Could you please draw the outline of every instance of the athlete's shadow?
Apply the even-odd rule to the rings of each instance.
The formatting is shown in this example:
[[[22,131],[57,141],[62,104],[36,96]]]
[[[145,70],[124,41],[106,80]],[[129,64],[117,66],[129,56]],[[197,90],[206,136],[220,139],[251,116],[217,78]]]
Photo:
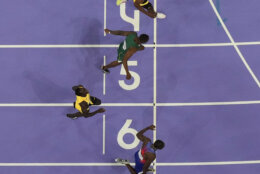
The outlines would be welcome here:
[[[32,72],[24,72],[24,78],[31,82],[31,85],[36,96],[39,100],[39,102],[47,102],[51,103],[56,102],[62,102],[66,101],[67,98],[68,100],[68,94],[72,93],[71,92],[70,88],[65,88],[64,86],[60,85],[59,85],[53,81],[47,78],[43,75],[38,73],[36,74]]]
[[[73,92],[70,88],[59,85],[53,81],[49,79],[43,75],[39,74],[35,74],[32,72],[24,72],[24,78],[31,82],[31,85],[35,95],[37,102],[48,103],[60,103],[64,102],[65,103],[71,99],[72,99],[73,93]],[[64,113],[62,114],[66,115],[65,114],[74,112],[74,111],[73,107],[66,107],[65,109],[64,107]],[[71,97],[69,96],[71,93]]]
[[[103,64],[103,60],[104,54],[101,50],[100,48],[76,48],[72,50],[75,55],[75,63],[82,73],[78,74],[78,78],[81,79],[79,83],[86,83],[86,79],[88,84],[94,85],[97,81],[95,77],[92,72],[96,72],[99,67]],[[77,43],[81,45],[100,45],[100,40],[104,38],[103,31],[103,25],[98,19],[85,17],[80,17],[82,18],[77,18],[70,22],[75,27],[74,31],[75,31],[73,43]]]

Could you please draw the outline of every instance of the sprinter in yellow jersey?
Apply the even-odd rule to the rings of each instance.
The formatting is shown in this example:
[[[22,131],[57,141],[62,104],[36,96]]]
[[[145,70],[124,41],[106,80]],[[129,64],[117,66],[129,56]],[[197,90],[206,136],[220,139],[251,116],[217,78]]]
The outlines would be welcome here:
[[[78,118],[79,117],[83,117],[87,118],[96,115],[94,114],[105,112],[105,109],[103,108],[101,108],[91,113],[90,111],[89,113],[89,106],[94,105],[99,105],[101,104],[101,100],[95,97],[91,96],[90,95],[88,90],[82,85],[77,85],[79,86],[75,86],[72,88],[75,92],[76,96],[76,102],[74,102],[74,108],[78,110],[79,112],[72,114],[67,114],[67,117],[74,119]]]
[[[143,13],[152,18],[157,18],[162,19],[166,18],[166,15],[162,13],[155,12],[152,4],[147,0],[133,0],[135,7]],[[128,0],[117,0],[117,5],[119,5],[126,2]]]

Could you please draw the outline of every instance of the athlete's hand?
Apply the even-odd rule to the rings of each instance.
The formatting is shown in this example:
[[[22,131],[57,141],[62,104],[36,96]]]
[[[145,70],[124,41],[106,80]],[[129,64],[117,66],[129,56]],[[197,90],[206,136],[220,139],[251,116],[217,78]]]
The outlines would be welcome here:
[[[109,34],[111,31],[112,30],[106,29],[104,30],[106,34]]]
[[[132,79],[131,78],[131,74],[129,73],[127,73],[126,78],[128,80]]]
[[[148,128],[151,130],[155,130],[155,126],[154,125],[150,125]]]
[[[106,111],[105,110],[104,108],[100,108],[99,110],[98,108],[98,113],[102,113]]]

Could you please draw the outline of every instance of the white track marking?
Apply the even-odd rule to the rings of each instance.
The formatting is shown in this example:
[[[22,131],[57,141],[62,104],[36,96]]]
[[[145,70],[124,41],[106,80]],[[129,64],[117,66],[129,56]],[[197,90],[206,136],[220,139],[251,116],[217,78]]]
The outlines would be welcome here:
[[[133,25],[134,29],[134,31],[139,31],[140,29],[140,11],[138,10],[134,10],[134,18],[132,18],[128,16],[127,17],[126,10],[126,3],[122,3],[121,5],[120,3],[120,16],[124,21]]]
[[[106,25],[106,21],[107,19],[106,20],[107,16],[107,0],[104,0],[104,31],[107,27]],[[104,32],[104,36],[106,36],[105,30]]]
[[[100,45],[96,44],[62,44],[60,45],[0,45],[0,48],[117,48],[118,46],[119,45],[109,44]]]
[[[205,166],[224,165],[239,165],[260,164],[260,160],[257,160],[253,161],[230,161],[212,162],[194,162],[176,163],[156,163],[157,166],[165,167],[176,166]],[[0,163],[0,166],[15,166],[13,167],[24,166],[46,166],[50,167],[55,166],[88,166],[92,167],[97,166],[124,166],[126,165],[115,163]],[[131,165],[136,165],[133,163],[131,163]]]
[[[233,101],[231,102],[209,102],[193,103],[157,103],[157,106],[208,106],[225,105],[241,105],[256,104],[260,104],[260,101]]]
[[[216,47],[223,46],[221,47],[226,46],[233,46],[233,44],[231,43],[200,43],[196,44],[157,44],[153,46],[161,48],[166,48],[177,47],[175,48],[182,47]],[[147,46],[150,47],[150,46],[151,45]]]
[[[154,81],[153,88],[154,86],[153,102],[154,106],[153,107],[153,123],[156,127],[157,125],[157,47],[155,47],[155,46],[157,43],[157,18],[154,18],[154,50],[153,48],[154,58],[154,68],[153,66],[154,74]],[[153,140],[155,141],[157,137],[157,127],[153,132]],[[155,170],[154,174],[156,174],[156,167],[157,163],[156,158],[153,162],[153,167]],[[157,0],[154,0],[154,11],[157,11]]]
[[[186,44],[144,44],[145,47],[151,48],[158,47],[162,48],[179,47],[216,47],[233,46],[237,45],[238,46],[245,46],[260,45],[260,41],[255,41],[257,42],[245,42],[227,43],[204,43]],[[101,45],[91,44],[63,44],[59,45],[0,45],[0,48],[117,48],[118,46],[119,45],[111,44],[105,44]]]
[[[106,95],[106,73],[103,73],[103,95]],[[105,67],[106,63],[106,56],[104,56],[104,63],[103,61]]]
[[[236,42],[235,45],[260,45],[260,42]]]
[[[50,167],[55,166],[88,166],[92,167],[97,166],[124,166],[126,165],[115,163],[0,163],[0,166],[46,166]],[[133,163],[131,163],[131,165],[136,165]]]
[[[233,42],[234,46],[234,47],[240,58],[251,75],[253,79],[254,79],[260,89],[260,83],[259,81],[252,70],[251,69],[247,62],[246,61],[243,55],[239,49],[237,45],[235,45],[235,42],[229,31],[226,26],[221,17],[214,4],[212,0],[209,0],[210,3],[215,13],[223,28],[225,32],[229,38],[232,44]]]
[[[205,106],[224,105],[243,105],[256,104],[260,104],[260,100],[257,100],[253,101],[240,101],[220,102],[211,102],[183,103],[155,103],[155,105],[152,103],[103,103],[99,106],[117,107],[115,106],[128,107],[137,107],[135,106],[144,107],[154,107],[173,106]],[[74,105],[71,103],[0,103],[0,107],[71,107]]]
[[[104,113],[103,118],[103,156],[105,153],[105,132],[106,134],[105,127],[105,122],[106,116]]]
[[[73,105],[73,103],[0,103],[0,107],[72,107]],[[127,106],[131,107],[144,106],[153,106],[153,103],[102,103],[102,104],[98,106],[112,106],[110,107],[119,106],[123,106],[121,107]]]
[[[210,166],[219,165],[233,165],[250,164],[260,164],[260,161],[224,161],[222,162],[192,162],[188,163],[190,162],[184,163],[157,163],[158,166],[207,166],[212,165]]]

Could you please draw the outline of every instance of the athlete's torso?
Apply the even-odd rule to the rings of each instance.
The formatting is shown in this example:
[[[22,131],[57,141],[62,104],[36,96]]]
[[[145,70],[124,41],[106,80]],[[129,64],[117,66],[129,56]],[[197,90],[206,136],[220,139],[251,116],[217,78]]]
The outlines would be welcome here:
[[[89,104],[93,104],[90,98],[90,94],[88,94],[84,97],[78,96],[76,96],[75,108],[78,110],[82,113],[82,107],[81,109],[80,103],[84,101],[89,105]]]
[[[140,159],[141,162],[144,163],[146,162],[144,158],[146,152],[147,153],[151,153],[155,154],[156,153],[154,149],[151,147],[152,145],[151,141],[150,143],[149,141],[146,145],[139,150],[138,155]]]
[[[141,44],[137,44],[135,41],[135,39],[137,36],[137,34],[136,33],[133,33],[129,34],[127,37],[126,35],[126,39],[121,43],[120,44],[119,49],[117,49],[121,52],[122,52],[126,53],[130,48],[137,48],[137,49],[141,47]]]

